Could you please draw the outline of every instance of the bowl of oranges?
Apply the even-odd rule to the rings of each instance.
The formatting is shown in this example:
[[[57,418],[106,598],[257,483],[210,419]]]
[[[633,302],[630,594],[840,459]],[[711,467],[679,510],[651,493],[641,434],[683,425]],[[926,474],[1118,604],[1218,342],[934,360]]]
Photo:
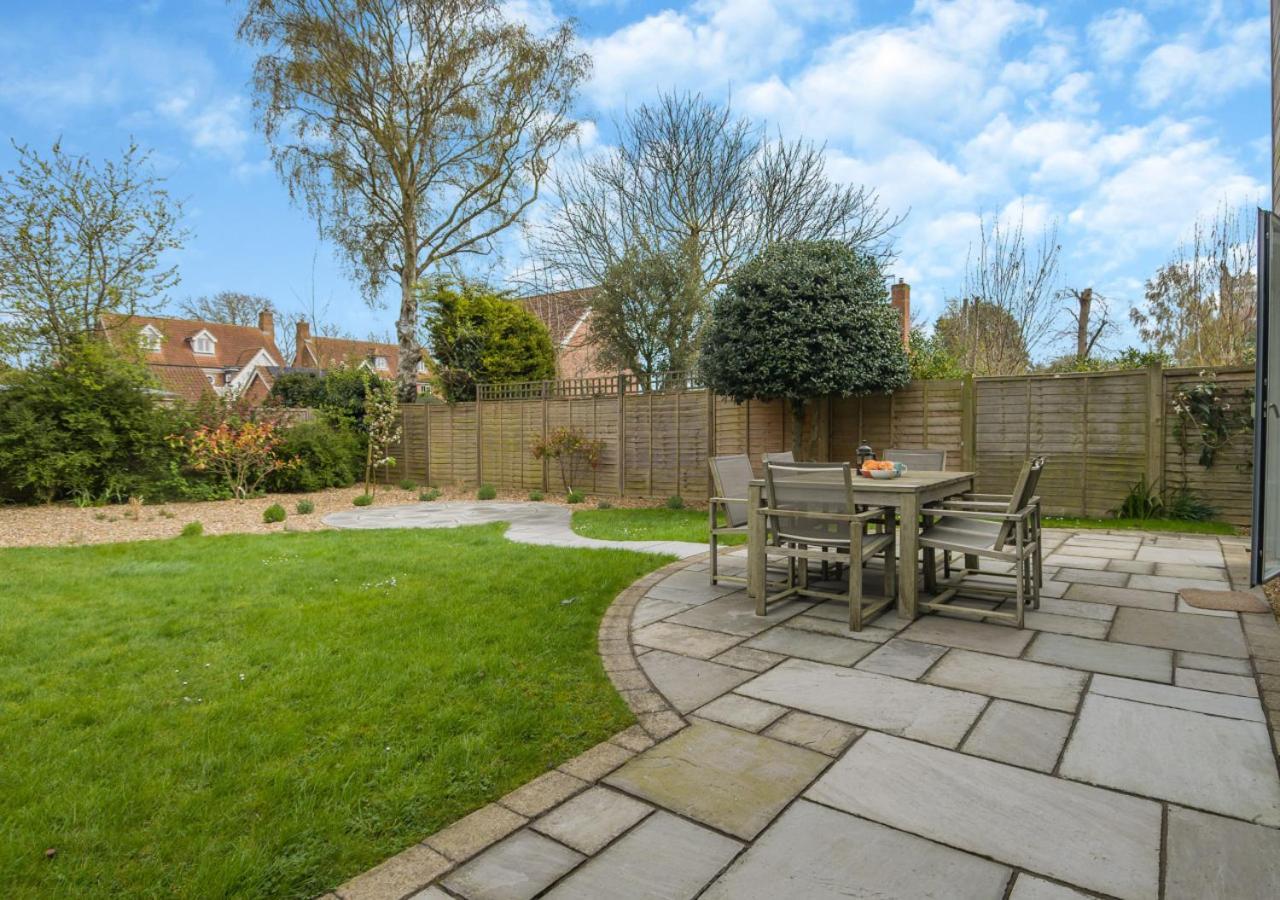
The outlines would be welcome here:
[[[900,477],[901,473],[905,467],[886,460],[866,460],[862,466],[861,473],[866,477],[883,480]]]

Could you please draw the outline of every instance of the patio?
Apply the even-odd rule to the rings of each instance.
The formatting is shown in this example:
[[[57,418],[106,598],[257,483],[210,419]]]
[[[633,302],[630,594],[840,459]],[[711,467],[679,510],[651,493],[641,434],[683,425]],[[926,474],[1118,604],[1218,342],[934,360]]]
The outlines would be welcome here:
[[[1195,610],[1177,597],[1181,588],[1239,585],[1247,549],[1245,539],[1100,532],[1050,532],[1043,606],[1027,615],[1026,630],[938,615],[907,622],[889,613],[852,635],[839,605],[791,602],[758,619],[741,588],[708,586],[705,559],[674,563],[624,592],[603,621],[600,645],[606,668],[642,723],[337,889],[343,900],[380,896],[493,898],[550,897],[958,897],[1067,898],[1086,892],[1126,898],[1272,897],[1280,894],[1280,781],[1266,707],[1278,712],[1280,679],[1280,631],[1272,616]],[[741,549],[727,563],[746,567]]]

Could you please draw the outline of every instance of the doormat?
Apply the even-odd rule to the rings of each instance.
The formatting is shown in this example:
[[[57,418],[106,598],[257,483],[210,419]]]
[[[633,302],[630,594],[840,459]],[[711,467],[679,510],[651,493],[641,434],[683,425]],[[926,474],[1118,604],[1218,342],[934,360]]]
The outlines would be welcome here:
[[[1265,600],[1250,592],[1230,590],[1213,590],[1188,588],[1180,592],[1181,597],[1191,606],[1202,609],[1255,613],[1263,613],[1270,612],[1270,607]]]

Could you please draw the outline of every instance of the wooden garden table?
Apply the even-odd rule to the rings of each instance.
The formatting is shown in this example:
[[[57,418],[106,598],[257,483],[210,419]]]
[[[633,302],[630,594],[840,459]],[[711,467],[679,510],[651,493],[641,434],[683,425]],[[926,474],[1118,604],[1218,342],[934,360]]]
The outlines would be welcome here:
[[[854,502],[859,505],[895,508],[901,523],[898,547],[899,566],[897,607],[900,617],[912,619],[916,618],[918,533],[919,513],[925,505],[974,490],[975,472],[908,471],[899,478],[880,480],[855,476],[853,483]],[[759,511],[764,507],[765,480],[755,479],[749,483],[748,552],[748,593],[753,602],[759,599],[766,578],[766,517]],[[844,483],[814,481],[814,492],[843,495]]]

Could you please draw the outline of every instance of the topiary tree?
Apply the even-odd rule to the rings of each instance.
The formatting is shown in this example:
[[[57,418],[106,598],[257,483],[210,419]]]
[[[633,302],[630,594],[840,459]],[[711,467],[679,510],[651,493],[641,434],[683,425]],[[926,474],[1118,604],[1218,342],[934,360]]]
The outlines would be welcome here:
[[[889,302],[883,274],[875,258],[836,241],[799,241],[774,244],[735,272],[715,302],[699,366],[708,387],[737,401],[787,399],[794,417],[793,451],[802,458],[805,403],[812,397],[888,392],[906,385],[910,379],[898,315]]]

